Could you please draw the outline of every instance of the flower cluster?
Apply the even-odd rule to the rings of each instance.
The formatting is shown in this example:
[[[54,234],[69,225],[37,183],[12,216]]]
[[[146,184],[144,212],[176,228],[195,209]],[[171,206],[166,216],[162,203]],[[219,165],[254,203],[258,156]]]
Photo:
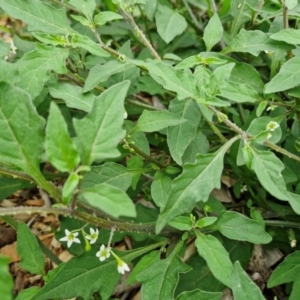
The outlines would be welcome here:
[[[80,244],[81,242],[79,238],[78,239],[79,232],[77,231],[82,231],[86,244],[87,244],[85,249],[90,250],[90,244],[92,244],[96,243],[97,239],[98,239],[99,231],[98,229],[94,230],[93,228],[90,228],[90,234],[88,234],[82,229],[71,231],[67,229],[65,229],[65,236],[59,239],[59,241],[66,242],[67,242],[67,247],[70,248],[73,243],[77,243]],[[102,262],[109,258],[111,254],[113,255],[117,262],[117,269],[120,274],[125,274],[126,271],[130,271],[129,266],[119,257],[112,251],[110,246],[104,247],[106,246],[102,244],[99,250],[96,254],[100,261]]]

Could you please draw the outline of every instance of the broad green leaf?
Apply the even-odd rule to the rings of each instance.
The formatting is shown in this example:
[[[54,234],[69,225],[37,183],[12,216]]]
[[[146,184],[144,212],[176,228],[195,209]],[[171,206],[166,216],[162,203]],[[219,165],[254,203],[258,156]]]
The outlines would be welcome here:
[[[289,10],[291,10],[295,8],[297,6],[298,2],[297,0],[285,0],[285,2],[284,2],[286,6]]]
[[[178,165],[182,165],[182,157],[186,149],[193,139],[195,139],[197,132],[197,128],[201,118],[201,114],[197,105],[193,100],[180,101],[176,99],[171,102],[169,107],[169,111],[181,117],[182,119],[187,121],[176,126],[168,127],[167,134],[167,141],[171,155],[174,160]]]
[[[292,282],[299,278],[300,272],[300,251],[298,250],[286,256],[283,262],[280,263],[272,273],[267,285],[269,289],[275,286],[280,285],[284,283]]]
[[[92,162],[96,160],[102,160],[106,158],[113,158],[119,156],[119,151],[117,150],[117,146],[122,138],[123,138],[125,133],[122,129],[122,125],[124,120],[124,102],[130,83],[129,81],[125,81],[112,86],[99,96],[95,98],[91,112],[84,118],[80,120],[74,118],[74,126],[78,136],[77,141],[81,152],[82,162],[85,165],[91,165]]]
[[[281,68],[275,77],[273,77],[271,81],[265,85],[265,90],[264,92],[268,94],[280,91],[284,91],[294,87],[300,84],[300,56],[295,56],[286,62]]]
[[[299,280],[295,280],[293,284],[292,290],[290,296],[289,295],[289,300],[298,300],[298,299],[300,292],[300,282]]]
[[[9,266],[10,260],[8,257],[0,256],[0,281],[1,299],[4,300],[11,300],[13,299],[12,295],[13,285],[13,279],[9,271]]]
[[[16,298],[14,299],[17,300],[31,300],[36,293],[42,288],[34,286],[33,287],[27,288],[19,292]]]
[[[84,197],[88,204],[99,209],[116,218],[120,216],[136,217],[136,212],[135,207],[132,201],[124,191],[118,188],[113,186],[106,183],[100,183],[102,184],[97,184],[89,188],[86,188],[81,191],[80,195]]]
[[[227,286],[231,288],[231,281],[230,279],[233,268],[232,262],[230,261],[229,254],[218,239],[211,235],[205,235],[197,231],[196,234],[197,237],[195,242],[199,255],[203,257],[206,261],[213,275],[221,282]]]
[[[184,231],[190,231],[193,227],[193,220],[192,222],[191,218],[184,216],[179,216],[173,219],[173,220],[169,222],[169,225],[179,230]]]
[[[102,49],[100,45],[95,42],[88,37],[77,33],[72,35],[71,44],[71,46],[75,48],[80,47],[97,56],[102,57],[109,57],[110,55],[109,53]]]
[[[243,269],[239,261],[236,261],[234,264],[233,270],[231,278],[231,286],[233,293],[234,299],[264,300],[265,298],[262,294],[261,290],[259,288],[248,275]]]
[[[185,273],[192,269],[181,260],[178,256],[178,252],[182,246],[183,242],[182,240],[167,258],[159,261],[152,264],[146,269],[139,273],[136,277],[138,281],[143,283],[141,289],[142,300],[151,300],[170,299],[174,299],[174,292],[179,279],[179,273]]]
[[[46,275],[44,268],[45,262],[44,255],[34,235],[25,223],[21,222],[18,224],[17,239],[17,247],[18,253],[21,258],[20,267],[34,274]]]
[[[57,99],[61,99],[65,101],[68,107],[78,109],[86,112],[90,112],[95,98],[96,97],[95,95],[91,93],[87,93],[83,94],[82,92],[82,88],[78,86],[73,85],[66,83],[57,83],[55,84],[50,86],[49,88],[49,92],[52,97]]]
[[[99,26],[105,25],[108,22],[119,19],[123,19],[123,17],[121,15],[114,12],[108,11],[104,11],[106,12],[101,12],[96,15],[95,15],[94,19],[94,23]]]
[[[299,42],[300,36],[300,30],[290,28],[288,29],[284,29],[271,35],[270,38],[274,40],[283,41],[289,44],[296,45],[300,44],[300,40]]]
[[[134,172],[127,170],[123,165],[112,162],[108,162],[100,166],[91,167],[91,171],[86,173],[82,182],[82,188],[86,188],[91,187],[97,184],[106,183],[116,187],[125,191],[130,187],[132,179],[132,174]]]
[[[32,35],[37,39],[42,42],[42,43],[51,45],[56,46],[60,45],[63,46],[67,45],[69,43],[66,36],[59,35],[46,33],[40,32],[33,32]]]
[[[175,217],[181,214],[190,212],[198,201],[207,201],[210,193],[214,188],[220,188],[220,179],[223,169],[223,157],[232,144],[237,140],[237,136],[229,141],[216,152],[214,153],[204,155],[202,154],[198,154],[195,164],[186,164],[184,165],[182,174],[176,178],[173,182],[169,197],[165,207],[159,217],[156,224],[156,232],[160,232],[167,223]]]
[[[85,84],[83,90],[84,93],[91,90],[95,87],[100,83],[105,81],[111,76],[118,73],[123,72],[130,68],[134,67],[131,63],[127,62],[120,62],[116,60],[112,60],[102,65],[96,65],[92,67],[85,82]]]
[[[136,125],[133,129],[133,132],[138,131],[149,132],[153,132],[158,131],[169,126],[173,126],[186,122],[186,119],[184,119],[176,114],[172,113],[168,111],[152,111],[144,110],[138,121]]]
[[[111,256],[103,262],[100,262],[95,253],[100,249],[97,247],[93,247],[91,251],[85,252],[81,255],[73,258],[66,263],[62,264],[56,269],[48,273],[46,283],[42,288],[31,300],[35,300],[64,299],[68,299],[76,297],[81,297],[84,299],[89,299],[95,291],[99,292],[103,300],[109,299],[119,281],[121,276],[117,270],[117,261]],[[129,251],[120,252],[115,250],[114,251],[120,258],[128,264],[134,259],[162,245],[162,243],[157,243],[144,247]]]
[[[235,52],[243,52],[250,53],[255,56],[259,55],[261,51],[268,51],[272,52],[281,50],[282,51],[286,51],[291,50],[295,47],[284,42],[272,40],[267,34],[261,31],[255,30],[257,31],[247,31],[243,28],[231,41],[227,47],[221,52],[224,54]]]
[[[45,145],[46,153],[50,163],[57,169],[62,172],[70,172],[79,164],[80,158],[74,142],[72,140],[69,134],[68,130],[67,125],[64,118],[57,105],[52,101],[50,108],[50,112],[46,128],[46,138]]]
[[[8,14],[14,18],[19,19],[28,24],[29,31],[42,31],[47,33],[60,34],[69,34],[75,31],[70,27],[70,26],[67,18],[65,8],[57,9],[43,1],[37,0],[24,1],[22,0],[0,0],[0,7]]]
[[[22,189],[34,186],[34,184],[15,178],[0,176],[0,201],[4,199],[8,196],[9,196],[15,192]]]
[[[241,241],[247,241],[251,243],[258,244],[266,244],[270,242],[272,238],[261,226],[258,222],[252,219],[248,218],[240,213],[232,211],[224,211],[219,217],[217,221],[210,228],[213,230],[218,230],[222,234],[228,238]]]
[[[40,175],[39,166],[40,158],[39,158],[42,153],[43,143],[44,139],[43,135],[44,121],[38,114],[28,94],[23,91],[19,88],[5,83],[0,83],[0,129],[0,144],[2,145],[0,148],[0,161],[13,165],[21,169],[35,178]]]
[[[196,224],[195,225],[200,228],[203,228],[209,226],[213,224],[217,221],[218,218],[216,217],[204,217],[200,219],[196,222]]]
[[[260,99],[259,95],[257,93],[250,85],[231,82],[229,82],[226,86],[221,88],[221,95],[226,98],[233,101],[238,103],[242,103],[246,102],[253,103],[259,101]]]
[[[177,300],[217,300],[221,300],[222,296],[222,293],[217,293],[204,291],[197,289],[198,290],[191,291],[187,291],[180,294],[176,299]]]
[[[206,51],[209,52],[213,47],[215,45],[221,40],[223,33],[223,27],[219,17],[217,13],[212,16],[204,30],[203,39],[205,43],[206,47]]]
[[[69,52],[67,49],[50,46],[47,46],[42,44],[36,43],[36,49],[32,51],[25,54],[15,65],[18,70],[21,79],[18,85],[30,94],[34,98],[38,96],[41,92],[46,82],[51,76],[51,70],[59,74],[63,74],[67,73],[67,69],[65,65],[65,61],[69,54]]]
[[[155,173],[155,178],[151,185],[151,194],[152,198],[156,205],[162,209],[163,209],[167,201],[172,183],[171,177],[165,176],[160,172]]]
[[[172,41],[175,37],[175,36],[179,35],[186,29],[187,25],[185,18],[175,11],[166,6],[162,5],[158,5],[158,9],[156,15],[155,15],[157,30],[160,36],[167,44]]]
[[[96,3],[95,0],[69,0],[68,2],[74,7],[76,8],[82,13],[90,20],[92,20],[93,14],[96,7]]]
[[[170,66],[161,62],[151,61],[149,60],[148,62],[134,61],[136,65],[147,68],[152,78],[160,84],[166,89],[177,93],[178,100],[182,100],[189,97],[196,99],[198,98],[197,93],[196,83],[190,70],[186,69],[182,71],[183,70],[177,70]]]

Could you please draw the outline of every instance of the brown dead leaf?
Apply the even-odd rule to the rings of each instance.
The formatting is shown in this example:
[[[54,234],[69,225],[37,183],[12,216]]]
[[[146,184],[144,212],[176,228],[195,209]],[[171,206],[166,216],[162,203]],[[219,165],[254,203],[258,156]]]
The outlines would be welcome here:
[[[20,258],[17,252],[17,242],[15,242],[11,244],[5,246],[0,249],[0,254],[4,256],[6,256],[10,258],[11,262],[19,262],[20,260]]]

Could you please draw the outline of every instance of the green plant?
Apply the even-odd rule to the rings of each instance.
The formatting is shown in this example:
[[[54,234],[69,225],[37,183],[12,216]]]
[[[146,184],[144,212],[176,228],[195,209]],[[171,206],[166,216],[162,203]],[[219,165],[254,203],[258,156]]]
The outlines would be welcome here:
[[[1,181],[0,200],[18,190],[35,184],[47,192],[55,203],[52,207],[1,209],[0,216],[13,227],[18,228],[18,246],[22,267],[30,272],[44,276],[45,284],[41,289],[33,287],[21,292],[16,299],[109,299],[122,274],[134,267],[126,283],[141,283],[142,299],[221,299],[225,287],[231,288],[234,299],[264,299],[263,293],[244,271],[250,259],[254,244],[267,244],[271,248],[279,247],[288,255],[271,276],[267,287],[293,282],[293,286],[287,284],[286,295],[296,300],[300,287],[298,283],[300,256],[297,246],[300,208],[299,162],[300,82],[299,28],[299,4],[294,1],[215,1],[117,0],[61,0],[0,0],[0,7],[7,15],[24,22],[23,26],[8,29],[14,36],[15,49],[8,43],[0,41],[0,165]],[[23,223],[16,223],[9,215],[24,213],[52,213],[64,216],[57,236],[75,257],[62,264],[54,254],[43,246]],[[220,188],[226,177],[235,182],[230,188],[235,203],[226,204],[213,197],[211,191]],[[111,244],[122,240],[126,234],[133,240],[133,250],[115,251]],[[60,265],[45,275],[43,253]],[[197,254],[183,259],[187,245],[195,245]],[[8,262],[0,258],[0,278],[9,276],[4,268]],[[9,287],[11,279],[0,280],[0,289]],[[55,167],[55,175],[45,172],[45,164]],[[55,180],[65,180],[62,189],[55,185]],[[149,95],[159,99],[159,106],[149,100]],[[1,299],[13,299],[8,290]],[[139,197],[150,205],[138,204]]]

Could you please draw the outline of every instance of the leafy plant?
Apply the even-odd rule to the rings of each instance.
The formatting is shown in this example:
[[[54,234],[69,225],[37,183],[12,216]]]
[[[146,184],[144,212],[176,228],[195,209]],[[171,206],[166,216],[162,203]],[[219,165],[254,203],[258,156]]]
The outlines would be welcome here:
[[[140,283],[142,299],[222,299],[222,290],[229,287],[235,299],[264,299],[265,290],[261,290],[245,272],[254,244],[268,244],[269,249],[280,248],[287,256],[269,278],[268,288],[287,283],[285,294],[295,300],[300,290],[298,281],[300,258],[297,242],[299,234],[300,196],[299,153],[300,149],[299,68],[299,4],[295,1],[215,1],[115,0],[44,0],[0,0],[2,14],[10,17],[13,27],[4,29],[14,36],[13,44],[0,41],[0,200],[18,190],[36,185],[46,191],[54,201],[52,207],[0,208],[0,216],[18,231],[18,249],[21,259],[21,267],[32,273],[42,275],[46,284],[42,288],[32,287],[20,292],[16,299],[110,299],[122,274],[131,270],[127,283]],[[47,213],[62,215],[60,230],[55,235],[75,257],[64,264],[37,239],[24,223],[17,223],[9,216],[19,213]],[[0,257],[0,283],[3,299],[12,299],[11,282],[6,269],[8,261]],[[119,252],[114,246],[126,236],[131,237],[133,249]],[[57,268],[45,274],[43,254],[58,264]],[[222,188],[230,194],[230,203],[212,193]],[[44,171],[50,165],[56,177]],[[192,246],[194,252],[191,256],[186,249]],[[61,189],[56,183],[56,179],[64,183]]]

